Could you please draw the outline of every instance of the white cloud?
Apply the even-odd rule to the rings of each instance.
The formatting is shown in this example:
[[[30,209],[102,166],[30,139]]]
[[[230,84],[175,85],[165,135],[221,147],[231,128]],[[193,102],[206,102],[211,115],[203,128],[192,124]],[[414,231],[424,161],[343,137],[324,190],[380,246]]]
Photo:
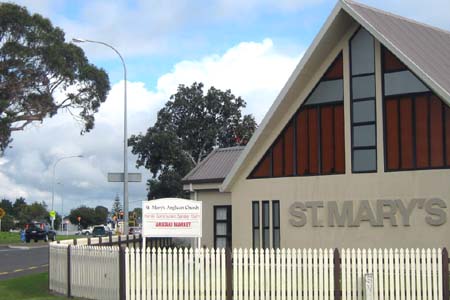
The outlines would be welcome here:
[[[95,129],[83,136],[79,135],[80,127],[68,113],[61,113],[41,124],[36,124],[24,131],[14,134],[13,148],[8,150],[0,162],[0,196],[13,200],[20,196],[26,197],[29,202],[45,200],[50,206],[51,198],[53,164],[58,157],[83,154],[83,159],[69,159],[59,162],[56,169],[55,181],[64,184],[55,186],[55,199],[54,206],[58,210],[64,201],[65,211],[82,204],[90,206],[102,205],[110,208],[116,193],[122,196],[122,183],[107,183],[106,178],[107,172],[120,172],[123,168],[123,81],[113,84],[107,100],[101,107],[96,117]],[[128,117],[129,135],[143,132],[154,123],[158,111],[176,90],[179,84],[191,85],[193,81],[204,82],[206,87],[213,86],[222,89],[230,89],[237,96],[242,96],[248,103],[247,113],[253,113],[260,120],[282,87],[298,61],[300,56],[292,57],[276,48],[270,39],[266,39],[261,42],[243,42],[221,54],[209,55],[199,60],[183,61],[175,64],[171,72],[163,75],[159,78],[155,90],[149,90],[142,82],[128,82]],[[145,199],[147,193],[145,181],[149,177],[146,169],[134,170],[135,157],[129,155],[129,172],[144,172],[144,183],[130,183],[130,201],[133,206],[138,206],[139,202],[131,202]]]

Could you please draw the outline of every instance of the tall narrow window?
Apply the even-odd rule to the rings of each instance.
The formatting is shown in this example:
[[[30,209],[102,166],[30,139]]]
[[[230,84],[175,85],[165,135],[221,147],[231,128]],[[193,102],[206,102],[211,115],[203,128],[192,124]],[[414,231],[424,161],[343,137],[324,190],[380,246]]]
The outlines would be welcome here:
[[[352,38],[350,42],[351,76],[351,104],[352,146],[352,171],[356,173],[363,172],[375,172],[377,169],[376,146],[377,142],[376,135],[375,82],[375,68],[374,45],[374,39],[365,29],[361,28],[357,32]]]
[[[274,200],[273,202],[272,200],[272,215],[273,235],[272,233],[273,239],[273,248],[280,248],[280,203],[278,200]]]
[[[252,226],[253,244],[253,248],[260,248],[260,221],[260,216],[259,201],[253,201],[252,204]]]
[[[340,53],[305,100],[298,110],[293,116],[251,173],[249,178],[259,178],[318,175],[341,174],[345,173],[345,163],[343,91],[343,59]]]
[[[214,248],[231,248],[231,206],[230,205],[226,206],[214,206]]]
[[[263,249],[270,248],[270,212],[269,201],[262,201],[262,245]]]

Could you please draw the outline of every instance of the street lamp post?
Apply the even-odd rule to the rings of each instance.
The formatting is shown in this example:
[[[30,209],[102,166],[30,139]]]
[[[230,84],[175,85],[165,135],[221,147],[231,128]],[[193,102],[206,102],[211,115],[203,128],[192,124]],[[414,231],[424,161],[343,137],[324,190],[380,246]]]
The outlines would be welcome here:
[[[128,145],[127,140],[127,74],[125,62],[122,56],[117,49],[110,45],[104,42],[84,39],[78,38],[73,38],[72,41],[76,43],[94,43],[103,45],[111,49],[119,56],[123,66],[124,76],[124,136],[123,147],[124,181],[123,190],[124,196],[123,194],[124,202],[124,234],[128,234],[128,209],[129,211],[128,204],[128,170],[127,149]]]
[[[56,167],[59,162],[66,159],[75,158],[81,158],[84,156],[80,155],[76,155],[74,156],[70,156],[62,157],[56,160],[53,166],[52,185],[52,194],[51,209],[53,212],[54,208],[54,198],[55,186],[54,188],[55,175]],[[51,220],[51,226],[53,230],[54,228],[54,219]]]

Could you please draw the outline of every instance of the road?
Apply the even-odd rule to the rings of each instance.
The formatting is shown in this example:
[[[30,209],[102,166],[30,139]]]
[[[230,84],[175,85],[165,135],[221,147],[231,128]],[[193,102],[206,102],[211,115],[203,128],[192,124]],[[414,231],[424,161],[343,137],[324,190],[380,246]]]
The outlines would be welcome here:
[[[48,245],[42,243],[39,245],[25,245],[20,248],[10,248],[7,246],[0,246],[0,280],[18,277],[34,273],[44,272],[48,270]]]

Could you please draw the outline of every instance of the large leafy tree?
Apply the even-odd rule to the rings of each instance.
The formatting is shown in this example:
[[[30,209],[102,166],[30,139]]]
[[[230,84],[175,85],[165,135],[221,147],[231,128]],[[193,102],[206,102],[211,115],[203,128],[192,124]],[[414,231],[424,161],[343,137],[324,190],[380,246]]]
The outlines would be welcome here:
[[[49,20],[38,14],[30,15],[26,8],[9,3],[0,3],[0,155],[10,143],[12,132],[22,130],[32,122],[42,122],[45,118],[55,116],[60,110],[68,110],[83,126],[82,133],[90,131],[94,125],[94,115],[105,100],[110,87],[108,76],[104,70],[100,69],[89,63],[82,49],[70,43],[65,42],[64,32],[59,27],[54,27]]]
[[[137,166],[142,166],[150,170],[152,177],[148,182],[149,199],[173,196],[181,197],[186,196],[182,189],[181,179],[209,153],[216,147],[227,147],[246,144],[256,128],[256,123],[252,115],[242,115],[241,109],[245,107],[246,103],[242,98],[234,96],[230,90],[222,91],[212,87],[204,94],[202,83],[194,83],[190,86],[180,85],[177,91],[159,112],[155,125],[149,128],[146,134],[133,135],[128,141],[133,153],[138,155]]]

